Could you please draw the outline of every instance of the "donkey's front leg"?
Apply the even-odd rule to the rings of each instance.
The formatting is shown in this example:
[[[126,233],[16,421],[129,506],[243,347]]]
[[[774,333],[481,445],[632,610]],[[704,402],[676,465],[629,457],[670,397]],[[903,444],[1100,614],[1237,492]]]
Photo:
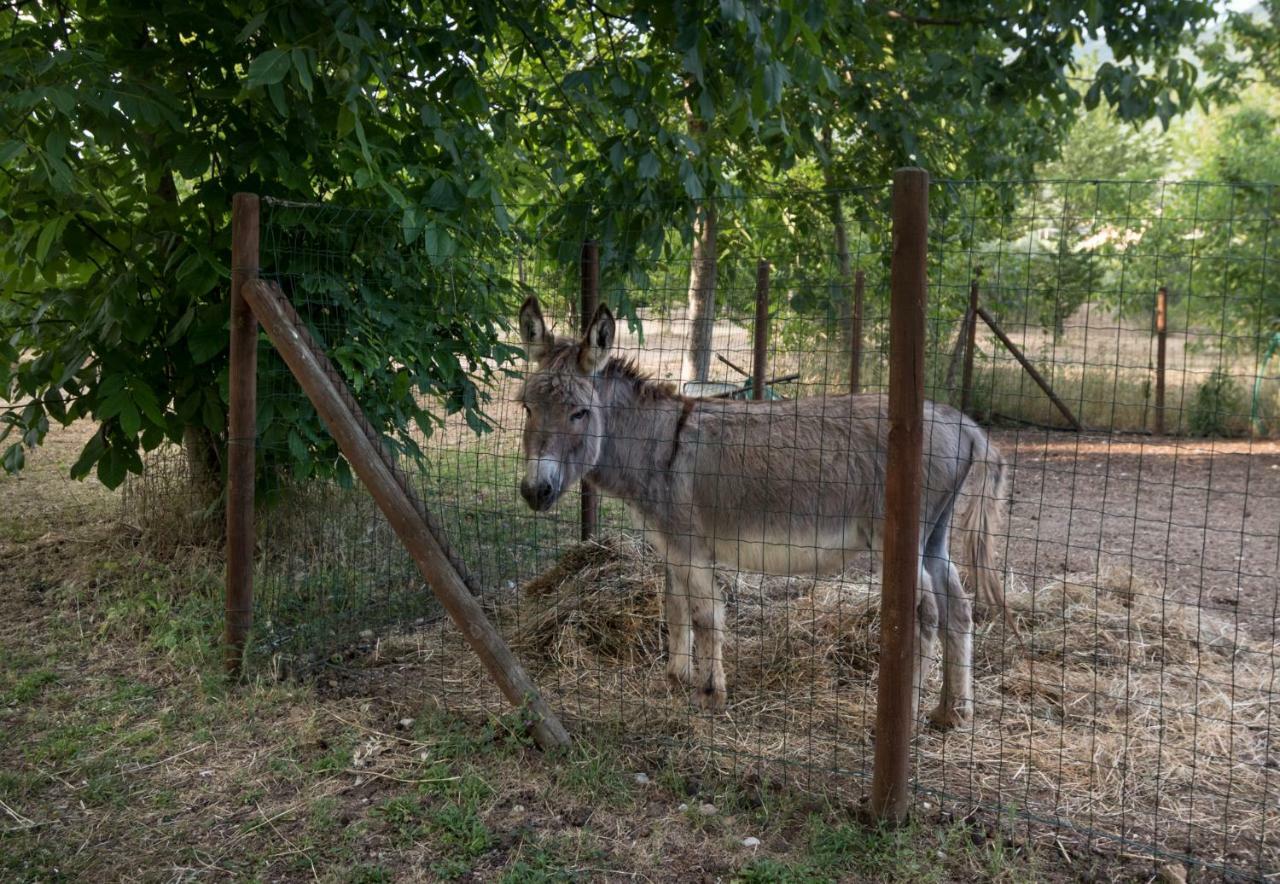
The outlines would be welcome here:
[[[669,564],[666,569],[666,584],[664,598],[664,612],[668,642],[668,658],[666,674],[673,687],[691,685],[693,678],[692,625],[690,617],[689,586],[687,580],[678,577]]]
[[[712,563],[709,559],[692,563],[686,568],[674,570],[684,572],[687,581],[697,667],[694,685],[694,702],[704,708],[712,711],[723,709],[727,699],[726,682],[722,660],[722,651],[725,619],[724,602],[714,576]]]

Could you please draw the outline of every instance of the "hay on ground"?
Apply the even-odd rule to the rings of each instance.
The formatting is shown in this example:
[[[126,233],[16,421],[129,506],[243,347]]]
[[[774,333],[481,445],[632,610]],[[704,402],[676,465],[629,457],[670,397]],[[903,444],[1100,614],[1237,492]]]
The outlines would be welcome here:
[[[1025,649],[997,624],[981,627],[975,642],[975,716],[972,724],[946,735],[922,728],[914,743],[919,785],[963,809],[976,804],[1019,810],[1145,847],[1251,867],[1280,860],[1275,834],[1280,818],[1272,746],[1280,735],[1273,713],[1276,662],[1271,645],[1246,633],[1230,615],[1166,599],[1160,585],[1112,568],[1098,573],[1071,573],[1034,587],[1012,578],[1006,583],[1009,603],[1029,640]],[[576,547],[556,566],[493,610],[499,625],[550,701],[578,731],[607,726],[730,774],[768,769],[805,788],[861,794],[871,763],[878,650],[878,583],[866,577],[814,581],[720,573],[730,607],[725,652],[731,707],[721,716],[698,714],[666,681],[661,614],[664,568],[640,542],[623,536]],[[478,706],[497,702],[473,659],[449,633],[419,646],[454,690],[449,703]],[[940,673],[936,668],[924,703],[936,702]]]

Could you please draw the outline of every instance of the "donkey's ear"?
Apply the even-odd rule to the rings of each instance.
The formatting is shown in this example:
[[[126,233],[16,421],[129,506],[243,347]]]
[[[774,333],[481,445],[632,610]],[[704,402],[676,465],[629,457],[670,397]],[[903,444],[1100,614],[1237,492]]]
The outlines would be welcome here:
[[[580,348],[579,360],[581,371],[594,375],[602,369],[610,357],[615,337],[616,327],[614,317],[606,305],[600,305],[587,329]]]
[[[547,328],[537,298],[531,295],[523,304],[519,313],[519,325],[522,340],[527,349],[529,357],[535,361],[540,361],[554,348],[555,338]]]

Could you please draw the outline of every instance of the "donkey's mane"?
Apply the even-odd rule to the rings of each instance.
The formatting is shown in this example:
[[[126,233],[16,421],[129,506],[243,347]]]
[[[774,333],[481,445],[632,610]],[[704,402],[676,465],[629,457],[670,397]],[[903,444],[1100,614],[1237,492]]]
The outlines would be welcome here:
[[[597,376],[603,379],[620,382],[630,386],[638,398],[652,401],[673,400],[684,400],[673,383],[656,379],[647,374],[638,364],[634,358],[612,357]],[[544,369],[552,371],[579,370],[581,346],[579,342],[565,342],[556,344],[543,360]]]

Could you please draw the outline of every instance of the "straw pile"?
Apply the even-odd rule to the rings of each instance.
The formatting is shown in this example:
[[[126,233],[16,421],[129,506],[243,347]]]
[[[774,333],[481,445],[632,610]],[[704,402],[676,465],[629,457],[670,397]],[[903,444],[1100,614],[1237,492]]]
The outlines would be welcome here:
[[[1008,600],[1029,641],[1025,649],[997,625],[982,627],[975,642],[975,718],[971,725],[946,735],[925,729],[915,738],[919,786],[945,796],[960,811],[975,804],[1025,811],[1075,829],[1126,839],[1130,849],[1153,848],[1251,867],[1277,865],[1280,810],[1270,748],[1280,736],[1274,710],[1276,661],[1271,645],[1240,628],[1234,615],[1167,600],[1158,585],[1115,569],[1096,574],[1072,573],[1035,587],[1008,580]],[[665,680],[661,612],[663,567],[640,543],[624,537],[573,548],[558,565],[494,608],[495,620],[571,729],[619,728],[632,739],[665,745],[682,758],[736,775],[766,773],[815,790],[860,793],[865,785],[858,776],[832,776],[833,772],[865,774],[870,770],[878,644],[878,586],[874,581],[765,578],[755,575],[720,574],[730,606],[725,654],[731,708],[719,717],[697,713]],[[492,696],[474,690],[480,676],[472,657],[448,641],[423,646],[457,694],[450,704],[492,703]],[[936,702],[939,674],[936,669],[924,703]]]

